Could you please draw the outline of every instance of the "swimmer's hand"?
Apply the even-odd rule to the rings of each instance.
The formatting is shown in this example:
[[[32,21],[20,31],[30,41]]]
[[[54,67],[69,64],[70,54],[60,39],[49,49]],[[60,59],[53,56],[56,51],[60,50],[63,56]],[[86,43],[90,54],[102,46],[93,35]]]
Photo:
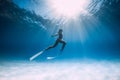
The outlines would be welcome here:
[[[55,35],[51,35],[51,37],[54,37],[59,35],[57,34],[53,34]]]

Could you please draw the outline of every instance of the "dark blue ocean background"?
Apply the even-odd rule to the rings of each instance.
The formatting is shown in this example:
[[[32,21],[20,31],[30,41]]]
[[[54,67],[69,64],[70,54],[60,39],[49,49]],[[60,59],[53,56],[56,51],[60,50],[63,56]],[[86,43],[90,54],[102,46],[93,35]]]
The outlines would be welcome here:
[[[78,26],[77,29],[74,25],[76,24],[71,20],[69,24],[69,28],[65,29],[64,25],[58,24],[60,20],[56,21],[52,21],[51,19],[47,19],[37,14],[36,14],[34,10],[31,10],[26,6],[32,2],[32,0],[29,1],[25,0],[22,2],[19,0],[0,0],[0,59],[3,60],[22,60],[29,61],[29,58],[35,54],[46,48],[52,44],[53,44],[56,39],[57,38],[51,38],[50,36],[58,31],[59,28],[63,28],[64,39],[67,43],[66,47],[62,53],[62,55],[55,59],[53,60],[59,60],[86,59],[107,60],[118,60],[120,57],[120,1],[118,0],[93,0],[93,2],[89,7],[89,12],[93,15],[89,17],[85,16],[80,17],[82,26],[86,29],[87,35],[88,33],[87,38],[83,39],[79,38],[79,34],[82,34],[80,29]],[[61,44],[60,44],[55,48],[45,52],[40,56],[35,59],[39,61],[46,60],[47,55],[48,56],[54,56],[60,53]],[[101,1],[101,5],[99,6],[99,10],[96,10],[97,5],[100,4]],[[91,27],[96,28],[92,30],[91,31]],[[77,30],[78,32],[75,31]]]

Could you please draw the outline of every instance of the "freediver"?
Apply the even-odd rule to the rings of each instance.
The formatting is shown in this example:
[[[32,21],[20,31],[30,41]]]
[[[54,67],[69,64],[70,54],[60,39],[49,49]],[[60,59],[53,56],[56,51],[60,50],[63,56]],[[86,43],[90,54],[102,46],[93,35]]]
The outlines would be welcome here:
[[[39,52],[39,53],[36,54],[31,57],[30,56],[30,61],[31,61],[40,55],[45,51],[55,47],[59,44],[57,43],[62,43],[61,52],[62,52],[66,44],[66,42],[62,39],[63,37],[63,33],[62,35],[63,30],[62,29],[59,29],[58,33],[57,31],[57,34],[50,36],[53,37],[58,36],[58,37],[55,42],[52,46],[50,46],[44,50]],[[54,59],[56,57],[58,56],[53,57],[51,58],[52,57],[47,57],[47,59]]]
[[[62,43],[62,46],[60,51],[62,52],[63,51],[66,44],[66,43],[63,39],[63,33],[62,35],[63,30],[61,29],[58,30],[60,31],[56,32],[58,33],[51,36],[52,37],[58,36],[58,37],[53,45],[52,45],[45,49],[45,51],[55,47],[59,44],[57,43]]]

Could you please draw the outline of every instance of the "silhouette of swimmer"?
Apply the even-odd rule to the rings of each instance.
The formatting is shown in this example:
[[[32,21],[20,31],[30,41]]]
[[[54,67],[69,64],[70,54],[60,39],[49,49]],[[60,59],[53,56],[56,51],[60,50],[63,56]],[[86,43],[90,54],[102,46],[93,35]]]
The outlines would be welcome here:
[[[58,33],[54,35],[51,36],[53,37],[58,36],[58,37],[53,45],[48,47],[49,48],[44,49],[47,50],[48,50],[57,46],[59,44],[57,43],[62,43],[61,51],[63,51],[64,47],[65,47],[66,43],[62,38],[63,38],[63,33],[62,35],[63,30],[61,29],[59,29]]]

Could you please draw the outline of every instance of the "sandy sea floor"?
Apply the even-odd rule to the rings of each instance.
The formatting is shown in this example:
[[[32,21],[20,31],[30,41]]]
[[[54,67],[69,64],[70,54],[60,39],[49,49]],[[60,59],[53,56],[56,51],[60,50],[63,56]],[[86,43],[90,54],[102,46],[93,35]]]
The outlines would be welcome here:
[[[46,62],[38,62],[20,61],[2,61],[0,65],[0,80],[120,80],[120,63],[119,61],[115,62],[109,61],[66,61]]]

